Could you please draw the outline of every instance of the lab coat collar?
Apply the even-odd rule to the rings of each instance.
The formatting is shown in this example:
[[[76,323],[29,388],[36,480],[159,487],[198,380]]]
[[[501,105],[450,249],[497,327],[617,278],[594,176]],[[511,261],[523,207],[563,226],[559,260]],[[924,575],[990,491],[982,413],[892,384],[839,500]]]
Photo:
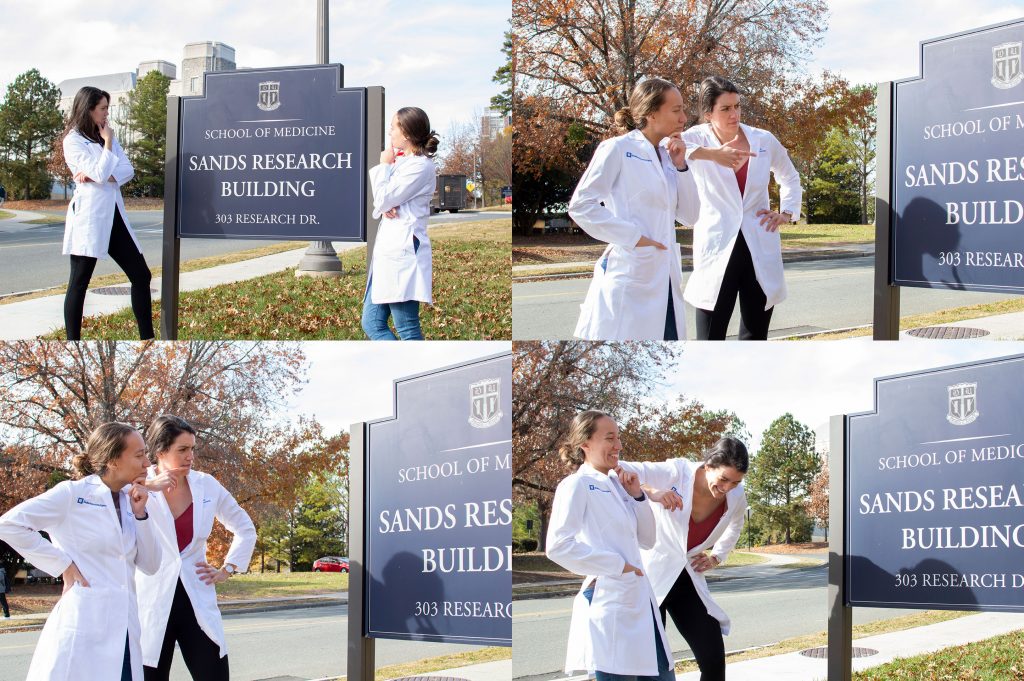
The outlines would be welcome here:
[[[664,163],[661,159],[665,157],[659,155],[658,145],[650,142],[640,129],[634,129],[624,136],[641,146],[652,155],[651,164],[656,173],[663,188],[667,188],[667,180],[665,176],[665,172]]]

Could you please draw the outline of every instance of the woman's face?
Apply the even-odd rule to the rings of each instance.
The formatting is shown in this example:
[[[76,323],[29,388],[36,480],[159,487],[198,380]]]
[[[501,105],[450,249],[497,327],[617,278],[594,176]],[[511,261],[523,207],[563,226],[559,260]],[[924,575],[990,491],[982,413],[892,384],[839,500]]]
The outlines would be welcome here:
[[[619,463],[619,457],[622,447],[617,426],[614,420],[608,417],[602,417],[597,421],[593,435],[580,446],[584,452],[586,461],[599,471],[606,474],[611,470],[617,467]]]
[[[648,125],[657,136],[662,138],[684,130],[687,122],[687,114],[685,110],[683,99],[678,89],[672,88],[665,92],[664,100],[658,110],[647,117]]]
[[[187,432],[180,433],[167,449],[157,453],[157,461],[161,470],[165,470],[181,468],[191,469],[194,459],[196,439],[195,435]]]
[[[409,147],[409,143],[398,122],[397,114],[392,117],[390,127],[389,134],[391,146],[395,149],[406,151]]]
[[[725,466],[711,467],[705,466],[705,479],[709,490],[716,499],[725,497],[726,494],[740,484],[743,480],[745,474],[740,472],[735,468],[731,466]]]
[[[149,462],[147,455],[145,443],[141,435],[137,431],[132,431],[124,439],[125,446],[119,457],[108,464],[108,469],[122,485],[127,484],[140,477],[145,476]]]
[[[714,105],[712,112],[706,115],[706,120],[711,123],[714,128],[721,133],[732,133],[728,138],[732,139],[738,131],[741,117],[741,109],[740,96],[736,93],[727,92],[720,95]]]
[[[100,99],[96,106],[90,111],[90,115],[93,121],[98,127],[102,127],[106,125],[108,119],[109,109],[109,103],[106,97]]]

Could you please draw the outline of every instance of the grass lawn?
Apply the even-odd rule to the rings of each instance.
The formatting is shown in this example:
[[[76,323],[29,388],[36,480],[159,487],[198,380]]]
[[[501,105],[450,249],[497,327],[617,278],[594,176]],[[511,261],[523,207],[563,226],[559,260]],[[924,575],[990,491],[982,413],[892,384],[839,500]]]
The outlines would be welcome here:
[[[4,220],[9,219],[15,217],[15,213],[8,211],[0,210],[0,220]]]
[[[943,325],[988,316],[1024,311],[1024,297],[947,309],[925,314],[901,317],[900,326],[901,330],[939,325]],[[849,338],[872,336],[872,326],[867,326],[837,333],[826,333],[803,337],[799,340],[837,340]]]
[[[898,660],[854,674],[854,678],[860,681],[901,681],[905,680],[964,681],[1011,681],[1024,679],[1024,631],[1016,631],[979,642],[953,647],[919,656]]]
[[[719,566],[715,569],[721,569],[742,566],[759,564],[768,561],[765,557],[750,553],[734,550],[729,555],[725,563]]]
[[[958,611],[923,611],[910,615],[853,626],[853,635],[856,643],[856,639],[884,633],[909,629],[954,619],[976,613]],[[827,633],[823,631],[818,633],[784,640],[775,644],[727,656],[727,664],[747,660],[801,651],[808,648],[827,646]],[[688,661],[676,664],[677,674],[697,670],[696,662]],[[885,677],[895,679],[929,679],[933,677],[904,676]],[[945,681],[950,677],[934,677]]]
[[[366,274],[365,248],[356,248],[341,255],[346,276],[336,279],[296,278],[293,269],[249,280],[181,294],[179,313],[179,339],[262,339],[267,340],[322,339],[365,339],[360,323]],[[435,305],[421,307],[421,323],[426,339],[511,339],[510,217],[483,221],[446,225],[430,229],[433,252],[433,291]],[[87,339],[135,339],[138,333],[130,309],[112,315],[85,318],[82,336]],[[159,332],[159,304],[154,302],[154,324]],[[53,339],[64,338],[63,328],[46,336]]]
[[[375,681],[384,681],[459,667],[512,658],[512,647],[489,647],[474,651],[423,659],[417,661],[376,668]],[[347,680],[347,676],[337,677],[334,681]]]
[[[349,574],[345,573],[328,573],[298,572],[296,573],[255,573],[238,575],[217,586],[218,597],[221,601],[323,594],[347,590]]]

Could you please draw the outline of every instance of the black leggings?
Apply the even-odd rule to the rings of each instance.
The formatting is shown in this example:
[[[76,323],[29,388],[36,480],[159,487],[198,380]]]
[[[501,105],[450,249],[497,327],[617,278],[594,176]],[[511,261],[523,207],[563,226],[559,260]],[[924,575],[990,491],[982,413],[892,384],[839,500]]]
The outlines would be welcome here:
[[[697,340],[725,340],[738,295],[740,305],[741,319],[739,340],[767,340],[773,308],[765,310],[766,296],[757,280],[751,255],[741,231],[737,237],[726,269],[714,310],[696,309]]]
[[[108,253],[124,272],[131,283],[131,306],[136,319],[141,340],[154,338],[150,291],[151,273],[142,254],[136,246],[116,205],[108,249]],[[68,340],[80,340],[85,297],[97,261],[95,257],[71,255],[70,277],[64,304],[65,327]]]
[[[696,591],[688,572],[684,569],[661,605],[660,611],[664,623],[667,613],[691,649],[701,672],[700,681],[725,681],[725,658],[724,643],[719,622],[708,614],[707,610]]]
[[[229,675],[228,656],[220,657],[218,644],[211,640],[199,625],[189,598],[180,579],[177,583],[157,668],[144,666],[144,681],[168,681],[174,652],[174,645],[176,640],[187,668],[194,681],[228,681]]]

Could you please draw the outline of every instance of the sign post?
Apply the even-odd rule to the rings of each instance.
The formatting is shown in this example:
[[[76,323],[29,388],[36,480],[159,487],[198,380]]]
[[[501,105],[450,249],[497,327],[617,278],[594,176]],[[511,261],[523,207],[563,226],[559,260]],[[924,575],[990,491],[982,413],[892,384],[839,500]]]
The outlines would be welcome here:
[[[851,639],[850,614],[856,606],[925,609],[1024,612],[1024,572],[1020,558],[1024,543],[1024,427],[1019,409],[1024,402],[1024,354],[875,380],[875,411],[835,417],[832,422],[834,457],[831,464],[829,600],[829,679],[850,679]]]
[[[921,42],[921,76],[878,85],[878,104],[874,339],[899,338],[899,286],[1024,294],[1024,204],[1021,193],[1024,165],[1019,150],[1024,148],[1024,82],[1021,63],[1024,23],[1022,19]]]
[[[350,472],[351,531],[348,679],[373,679],[375,638],[500,646],[511,646],[511,411],[511,355],[507,353],[395,381],[395,417],[353,425]]]
[[[368,159],[383,148],[383,87],[342,88],[343,68],[338,64],[206,73],[204,96],[168,98],[168,136],[165,172],[165,209],[161,337],[167,340],[177,339],[178,278],[181,238],[271,239],[317,241],[366,241],[373,207],[367,177]]]

